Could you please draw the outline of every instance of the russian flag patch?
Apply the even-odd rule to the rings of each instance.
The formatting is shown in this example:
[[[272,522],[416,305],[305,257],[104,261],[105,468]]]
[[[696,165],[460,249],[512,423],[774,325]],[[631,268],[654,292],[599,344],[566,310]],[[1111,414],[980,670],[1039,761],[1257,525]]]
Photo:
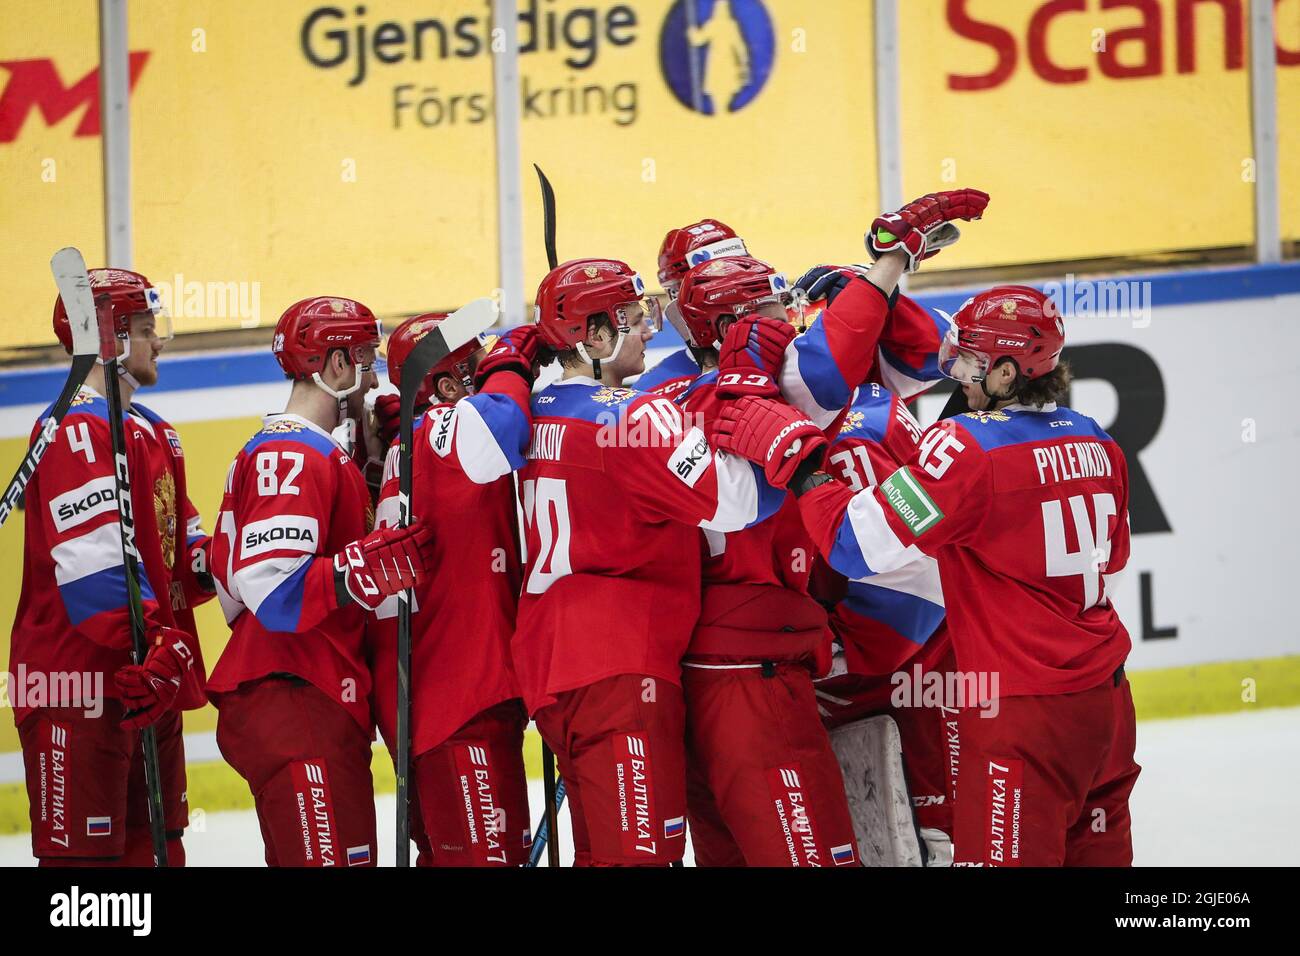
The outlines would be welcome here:
[[[111,835],[112,830],[111,817],[107,816],[100,817],[86,817],[86,836],[102,836]]]
[[[836,866],[849,865],[855,863],[855,853],[852,844],[847,844],[831,848],[831,856]]]
[[[347,862],[349,867],[353,866],[366,865],[371,862],[371,854],[369,845],[351,847],[347,848]]]
[[[522,845],[524,849],[529,849],[532,845],[533,839],[531,829],[525,829],[522,833]]]
[[[682,836],[685,830],[684,818],[679,816],[675,818],[666,819],[664,823],[664,837],[667,838]]]

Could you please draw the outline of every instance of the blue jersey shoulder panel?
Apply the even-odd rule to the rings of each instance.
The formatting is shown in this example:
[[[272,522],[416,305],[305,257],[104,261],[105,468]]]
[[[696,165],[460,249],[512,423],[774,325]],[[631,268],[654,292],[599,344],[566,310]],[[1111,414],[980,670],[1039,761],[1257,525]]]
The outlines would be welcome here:
[[[1012,408],[988,412],[969,412],[958,415],[955,419],[985,452],[1012,445],[1074,437],[1110,441],[1110,436],[1091,418],[1069,408],[1059,407],[1053,410],[1041,412]]]
[[[312,449],[328,459],[339,449],[333,440],[299,423],[281,420],[267,424],[246,443],[244,453],[251,453],[261,446],[271,442],[293,442]]]
[[[683,347],[667,356],[652,368],[641,375],[634,384],[639,391],[651,391],[674,379],[697,376],[700,372],[700,368],[687,348]]]
[[[532,397],[532,411],[535,418],[571,418],[599,424],[606,424],[619,420],[628,405],[643,393],[633,388],[605,386],[583,382],[564,384],[556,382],[544,389]]]
[[[858,388],[853,402],[844,418],[840,431],[835,440],[854,438],[883,442],[890,423],[893,404],[893,393],[877,383],[866,383]]]

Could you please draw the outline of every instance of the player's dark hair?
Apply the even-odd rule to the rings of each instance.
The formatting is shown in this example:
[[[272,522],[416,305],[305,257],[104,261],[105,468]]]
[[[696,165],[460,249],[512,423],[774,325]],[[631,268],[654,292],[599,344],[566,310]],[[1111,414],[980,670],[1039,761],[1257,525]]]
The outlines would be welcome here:
[[[1014,394],[1021,405],[1040,406],[1050,403],[1062,401],[1068,393],[1072,382],[1072,373],[1068,363],[1063,360],[1050,373],[1032,380],[1024,380],[1018,377]]]
[[[601,312],[590,315],[587,320],[587,333],[588,337],[602,329],[608,329],[612,334],[616,334],[611,317],[605,312]],[[586,363],[575,348],[556,353],[561,365],[566,368],[576,367]]]

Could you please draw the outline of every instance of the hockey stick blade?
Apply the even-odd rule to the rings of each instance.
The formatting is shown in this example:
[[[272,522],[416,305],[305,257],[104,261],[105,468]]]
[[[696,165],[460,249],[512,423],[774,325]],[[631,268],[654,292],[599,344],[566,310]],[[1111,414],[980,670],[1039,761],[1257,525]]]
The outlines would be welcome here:
[[[491,298],[481,298],[472,301],[443,320],[437,327],[422,338],[412,350],[403,366],[401,394],[401,413],[403,420],[413,416],[415,400],[421,386],[429,371],[447,356],[495,324],[498,314],[496,303]]]
[[[99,351],[99,337],[96,314],[82,255],[76,248],[68,247],[58,251],[51,259],[51,269],[68,313],[73,337],[73,360],[63,387],[53,403],[40,431],[26,453],[0,499],[0,528],[19,506],[26,488],[46,452],[56,439],[58,428],[94,364]]]
[[[534,163],[534,168],[538,176],[542,193],[544,221],[544,240],[549,269],[555,269],[558,264],[557,242],[556,203],[554,190],[548,178],[538,165]]]
[[[81,252],[76,247],[66,247],[56,252],[51,259],[51,269],[70,322],[74,356],[99,355],[100,339],[93,296],[85,263]]]

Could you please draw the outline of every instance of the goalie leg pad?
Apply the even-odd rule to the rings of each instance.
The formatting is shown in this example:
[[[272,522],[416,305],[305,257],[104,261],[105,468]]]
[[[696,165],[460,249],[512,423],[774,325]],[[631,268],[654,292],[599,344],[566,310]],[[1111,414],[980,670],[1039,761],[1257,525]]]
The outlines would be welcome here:
[[[900,734],[893,717],[879,715],[843,725],[831,731],[831,741],[842,771],[860,857],[864,866],[922,866],[925,859],[914,819],[903,766]]]

